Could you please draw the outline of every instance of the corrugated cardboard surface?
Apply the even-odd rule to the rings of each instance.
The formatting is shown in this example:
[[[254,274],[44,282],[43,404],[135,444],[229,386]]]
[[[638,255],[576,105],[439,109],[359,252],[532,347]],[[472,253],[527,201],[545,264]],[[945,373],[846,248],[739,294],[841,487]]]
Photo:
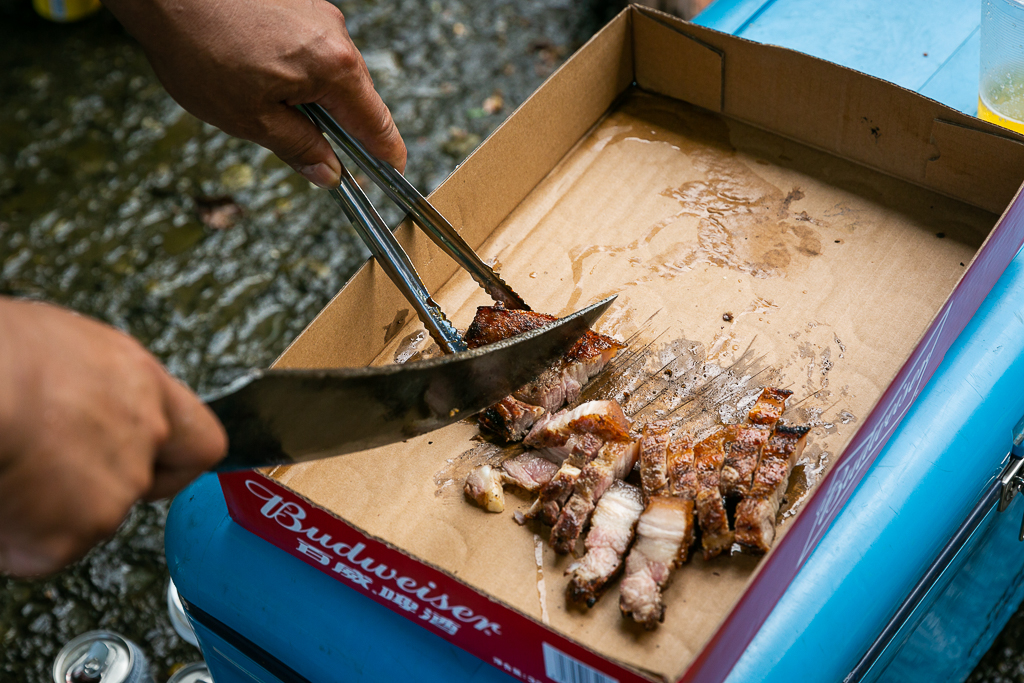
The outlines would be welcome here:
[[[678,35],[678,26],[633,12],[619,17],[481,148],[440,192],[439,205],[486,258],[496,258],[503,275],[536,309],[562,315],[616,292],[619,300],[597,329],[622,339],[635,333],[698,342],[723,366],[750,346],[804,402],[789,417],[822,416],[807,451],[822,468],[833,464],[965,270],[995,222],[1009,182],[973,159],[971,139],[994,145],[1000,164],[1020,161],[1019,144],[983,128],[963,129],[960,121],[936,123],[929,113],[939,105],[825,63],[686,26],[696,37]],[[642,633],[620,618],[614,589],[590,612],[565,606],[563,573],[567,560],[544,548],[544,596],[539,596],[533,532],[512,523],[510,512],[529,503],[510,494],[504,515],[491,515],[461,501],[452,461],[473,446],[474,425],[458,424],[410,442],[273,473],[276,479],[350,523],[529,615],[606,657],[671,680],[678,677],[727,614],[756,568],[756,558],[743,555],[691,562],[678,571],[666,595],[667,620],[655,633]],[[281,360],[289,366],[389,362],[419,323],[385,334],[405,305],[377,268],[365,268]],[[467,326],[477,305],[489,303],[468,277],[458,272],[420,235],[401,234],[438,301],[456,325]],[[600,115],[630,80],[635,59],[636,80],[725,112],[729,117],[635,89],[602,119]],[[946,169],[960,168],[953,152],[935,158],[935,146],[964,153],[968,167],[990,176],[987,193],[973,206],[945,195],[968,197],[983,182]],[[676,78],[671,62],[653,66],[649,60],[662,52],[681,58],[691,52],[703,76]],[[864,107],[882,131],[863,139],[854,116]],[[803,79],[812,84],[787,103],[769,95]],[[833,85],[857,104],[852,110],[829,95]],[[898,176],[903,180],[824,152],[821,147]],[[653,39],[665,44],[656,51],[644,49]],[[808,130],[793,123],[818,121]],[[791,140],[804,135],[812,147]]]

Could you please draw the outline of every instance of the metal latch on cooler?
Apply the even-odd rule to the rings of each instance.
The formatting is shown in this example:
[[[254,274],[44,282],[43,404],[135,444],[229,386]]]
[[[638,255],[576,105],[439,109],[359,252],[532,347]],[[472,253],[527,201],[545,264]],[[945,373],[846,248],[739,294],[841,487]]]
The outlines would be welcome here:
[[[1012,442],[1009,461],[1000,476],[1000,486],[998,510],[1001,512],[1005,511],[1016,494],[1024,489],[1024,416],[1015,426],[1012,433]],[[1019,535],[1019,541],[1024,541],[1024,521],[1023,519]]]

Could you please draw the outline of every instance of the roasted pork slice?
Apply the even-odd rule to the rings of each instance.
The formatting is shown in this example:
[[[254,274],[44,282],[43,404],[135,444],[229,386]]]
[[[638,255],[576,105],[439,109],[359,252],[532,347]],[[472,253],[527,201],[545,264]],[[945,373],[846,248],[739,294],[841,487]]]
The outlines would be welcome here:
[[[506,339],[541,327],[557,320],[556,316],[530,311],[507,309],[501,306],[478,307],[476,316],[466,332],[464,338],[469,348],[474,348]],[[600,363],[602,367],[625,345],[611,338],[588,330],[566,354],[563,361],[567,363],[583,363],[590,366]]]
[[[602,370],[605,366],[624,345],[608,337],[589,331],[570,349],[564,357],[535,380],[514,393],[515,399],[553,412],[579,397],[583,385]],[[467,346],[473,348],[505,339],[543,326],[555,320],[554,316],[527,311],[505,309],[500,306],[478,308],[477,315],[464,336]],[[515,436],[518,432],[513,425],[503,424],[511,418],[501,411],[486,413],[487,421],[481,419],[481,425],[503,438],[507,435]]]
[[[689,553],[695,537],[694,522],[695,503],[697,494],[697,472],[694,466],[694,450],[692,442],[687,437],[671,440],[667,452],[667,461],[669,477],[668,493],[674,498],[690,502],[688,511],[680,517],[683,533],[683,538],[678,551],[677,565],[684,563],[689,559]]]
[[[559,470],[560,465],[544,457],[533,451],[527,451],[506,460],[501,465],[504,481],[530,492],[539,491],[544,485],[548,484]]]
[[[736,513],[736,541],[749,548],[766,553],[773,543],[776,531],[776,517],[786,491],[790,473],[804,446],[809,427],[789,425],[779,422],[764,448],[747,497],[739,503]]]
[[[639,443],[639,461],[642,490],[645,500],[662,493],[668,485],[667,452],[669,441],[668,433],[671,423],[664,421],[650,422],[644,426],[642,438]]]
[[[504,508],[503,477],[501,471],[486,464],[478,467],[471,471],[466,480],[464,490],[466,497],[490,512],[502,512]]]
[[[634,486],[623,481],[615,480],[598,502],[592,516],[590,528],[585,539],[586,555],[568,569],[572,574],[568,587],[568,594],[571,599],[593,606],[609,582],[620,570],[624,557],[632,539],[637,522],[644,508],[640,491]]]
[[[726,447],[720,481],[720,490],[726,497],[743,497],[749,489],[761,452],[771,433],[769,428],[732,425],[725,428],[727,435],[725,443]]]
[[[793,392],[788,390],[769,387],[765,387],[748,414],[748,420],[751,424],[772,427],[781,418],[786,406],[786,401]]]
[[[653,629],[664,617],[664,605],[662,591],[668,580],[672,571],[686,553],[693,538],[693,525],[694,503],[693,498],[687,499],[665,495],[651,497],[639,519],[636,530],[636,540],[625,562],[625,573],[620,585],[620,609],[624,615],[630,617],[648,629]],[[598,511],[610,493],[610,490],[600,501]],[[589,534],[586,543],[591,543]]]
[[[535,379],[515,392],[513,396],[529,404],[536,405],[548,412],[555,412],[565,405],[574,401],[579,397],[582,390],[582,385],[590,378],[584,378],[582,382],[578,380],[576,372],[570,372],[564,367],[559,366],[545,370]]]
[[[701,538],[704,560],[711,559],[730,547],[733,541],[733,533],[730,528],[723,497],[720,489],[721,471],[725,456],[726,440],[729,435],[726,429],[721,429],[697,444],[694,448],[694,466],[696,470],[697,490],[695,503],[702,534]]]
[[[544,408],[532,405],[519,400],[512,396],[508,396],[498,403],[486,409],[480,413],[478,420],[481,425],[504,441],[515,442],[523,439],[537,420],[546,413]]]
[[[565,446],[573,435],[591,434],[603,440],[622,440],[628,438],[629,422],[618,403],[612,399],[584,403],[574,409],[546,415],[538,420],[524,439],[524,444],[536,448],[554,448]]]
[[[524,516],[528,519],[539,519],[550,525],[555,525],[563,505],[572,493],[576,482],[581,472],[580,468],[566,461],[561,466],[551,480],[541,488],[537,498]]]
[[[569,553],[575,546],[576,542],[590,518],[597,502],[615,479],[622,479],[632,470],[636,463],[638,455],[638,443],[623,441],[612,441],[604,444],[595,459],[583,467],[576,481],[572,494],[562,509],[552,529],[550,542],[555,551],[562,554]]]
[[[555,524],[563,505],[571,493],[582,468],[596,457],[604,441],[593,434],[584,433],[571,436],[564,445],[540,449],[535,452],[553,460],[563,459],[561,467],[551,480],[541,488],[538,497],[525,515],[528,519],[540,519],[550,525]]]

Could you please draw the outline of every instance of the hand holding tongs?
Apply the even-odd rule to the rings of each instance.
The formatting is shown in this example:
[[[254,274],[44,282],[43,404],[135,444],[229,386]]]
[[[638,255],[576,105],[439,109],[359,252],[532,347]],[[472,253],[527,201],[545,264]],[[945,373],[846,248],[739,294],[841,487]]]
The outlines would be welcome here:
[[[422,228],[432,240],[470,274],[491,297],[508,308],[530,310],[528,305],[475,253],[437,209],[395,168],[370,154],[361,143],[349,134],[318,104],[299,105],[322,132],[342,148],[368,176]],[[413,306],[428,331],[445,353],[464,351],[467,347],[459,334],[427,291],[407,254],[351,175],[342,163],[340,186],[328,191],[345,213],[380,265]]]

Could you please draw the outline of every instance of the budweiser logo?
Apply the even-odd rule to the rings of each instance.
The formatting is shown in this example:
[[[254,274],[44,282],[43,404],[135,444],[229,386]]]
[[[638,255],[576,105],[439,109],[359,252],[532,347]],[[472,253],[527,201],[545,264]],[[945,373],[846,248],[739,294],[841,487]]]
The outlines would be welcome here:
[[[416,616],[450,635],[455,635],[463,623],[488,635],[501,635],[501,626],[466,606],[455,604],[446,592],[441,592],[434,581],[423,582],[415,577],[404,575],[368,554],[366,545],[359,541],[349,543],[335,540],[330,534],[307,522],[308,514],[306,508],[298,502],[287,500],[257,480],[248,479],[245,484],[248,491],[262,503],[260,514],[295,535],[295,552],[346,580],[349,584]]]

